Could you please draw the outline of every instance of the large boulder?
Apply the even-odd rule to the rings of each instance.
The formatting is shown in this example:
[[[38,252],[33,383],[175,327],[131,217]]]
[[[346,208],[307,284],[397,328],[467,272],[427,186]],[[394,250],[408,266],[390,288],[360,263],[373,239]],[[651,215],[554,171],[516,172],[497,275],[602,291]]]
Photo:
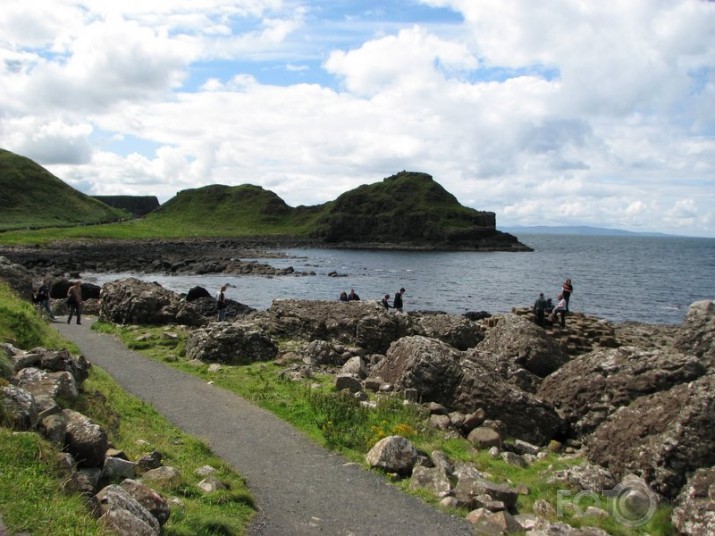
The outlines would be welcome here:
[[[704,365],[695,357],[671,351],[657,350],[646,350],[634,347],[622,347],[615,349],[600,349],[575,358],[543,381],[537,393],[544,400],[553,405],[570,424],[572,432],[578,436],[590,433],[618,408],[627,405],[639,397],[666,390],[674,386],[697,379],[706,372]]]
[[[12,381],[19,387],[28,391],[35,397],[45,396],[57,400],[63,400],[66,402],[73,402],[78,398],[79,394],[77,383],[74,378],[70,373],[65,371],[59,372],[50,372],[32,367],[28,367],[21,370],[14,376]]]
[[[715,376],[707,375],[695,381],[678,385],[669,390],[641,397],[630,404],[619,409],[591,435],[587,442],[587,456],[593,461],[606,467],[618,478],[630,473],[640,474],[656,492],[668,498],[674,498],[684,484],[688,474],[700,468],[709,467],[715,465]]]
[[[466,350],[474,347],[484,339],[484,334],[479,325],[464,316],[439,313],[425,313],[418,315],[411,315],[412,321],[411,331],[417,335],[438,339],[460,350]]]
[[[195,326],[201,325],[205,320],[189,304],[176,293],[166,289],[157,284],[145,282],[135,278],[127,278],[107,283],[102,287],[100,313],[99,318],[103,321],[124,324],[140,324],[159,325],[171,323],[178,323]]]
[[[681,331],[674,343],[674,348],[683,352],[697,356],[704,362],[711,372],[715,372],[715,303],[711,300],[704,300],[693,303],[690,307],[681,327]]]
[[[273,302],[261,324],[271,335],[309,340],[320,339],[345,344],[358,346],[371,353],[384,353],[391,343],[407,333],[407,315],[398,315],[390,314],[376,302],[366,301],[357,301],[341,302],[279,299]]]
[[[501,421],[506,427],[507,435],[541,445],[563,434],[565,423],[552,406],[531,393],[523,390],[504,378],[494,366],[493,359],[474,349],[464,353],[459,363],[461,369],[460,380],[454,392],[454,399],[449,406],[468,415],[481,407],[484,411],[488,419]]]
[[[489,352],[503,359],[508,359],[532,373],[542,378],[555,371],[568,362],[568,357],[554,338],[548,335],[543,329],[536,325],[525,317],[514,314],[507,314],[500,318],[495,327],[488,330],[484,339],[477,347],[481,352]]]
[[[236,365],[241,364],[246,364],[258,361],[268,361],[273,359],[277,356],[278,348],[275,342],[261,330],[249,325],[245,325],[226,323],[213,323],[206,327],[194,330],[186,341],[186,351],[187,357],[207,362],[219,362]]]
[[[415,389],[420,400],[424,402],[436,402],[449,406],[453,403],[455,390],[459,384],[462,374],[460,363],[461,352],[441,341],[420,336],[402,337],[390,346],[385,358],[370,372],[399,389]]]

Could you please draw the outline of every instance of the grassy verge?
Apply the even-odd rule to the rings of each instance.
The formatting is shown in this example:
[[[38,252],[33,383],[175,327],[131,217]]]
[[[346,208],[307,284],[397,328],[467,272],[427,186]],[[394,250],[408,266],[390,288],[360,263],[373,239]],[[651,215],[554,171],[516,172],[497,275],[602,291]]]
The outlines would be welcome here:
[[[184,358],[184,349],[188,332],[178,327],[118,326],[96,322],[94,329],[119,336],[128,347],[240,395],[286,420],[321,445],[345,455],[350,460],[362,463],[367,452],[378,440],[388,435],[400,435],[411,440],[418,450],[427,453],[441,449],[453,460],[471,462],[498,482],[527,487],[529,492],[519,497],[518,506],[520,512],[532,512],[536,499],[545,499],[556,508],[559,500],[559,491],[564,489],[564,484],[548,483],[547,478],[558,470],[582,463],[583,459],[552,454],[526,468],[521,468],[491,457],[488,452],[476,450],[466,439],[449,437],[427,426],[427,415],[424,409],[414,405],[405,405],[398,398],[379,398],[374,409],[364,408],[354,397],[334,392],[331,376],[317,376],[306,382],[291,381],[282,375],[283,368],[273,363],[258,363],[241,366],[223,366],[212,372],[207,364],[191,363]],[[617,536],[628,536],[642,534],[665,536],[673,533],[669,520],[671,510],[662,507],[649,523],[634,529],[620,525],[613,520],[578,516],[591,504],[579,500],[576,510],[566,508],[559,519],[577,527],[597,526]],[[409,480],[395,479],[394,483],[407,492],[413,493],[435,505],[438,500],[429,494],[409,490]],[[609,503],[594,504],[604,509],[613,508]],[[285,341],[281,344],[287,350],[292,343]]]
[[[155,450],[162,453],[164,464],[177,468],[182,475],[182,482],[172,487],[163,489],[152,484],[163,496],[175,498],[171,515],[162,532],[169,536],[243,535],[255,511],[252,497],[242,478],[213,454],[203,442],[184,433],[172,425],[148,405],[127,394],[102,370],[94,367],[83,387],[80,399],[73,407],[107,429],[111,443],[136,461],[143,453]],[[21,532],[58,535],[103,535],[107,533],[91,515],[80,495],[69,495],[62,491],[63,476],[56,464],[57,449],[33,432],[16,433],[4,426],[0,410],[0,514],[11,533]],[[24,349],[40,346],[51,348],[68,347],[76,352],[72,344],[66,342],[39,317],[34,307],[22,301],[4,284],[0,282],[0,340]],[[195,469],[209,464],[216,469],[214,476],[228,485],[228,489],[210,494],[201,493],[196,485],[201,478],[194,474]],[[10,369],[10,363],[4,352],[0,352],[0,367],[6,372],[0,375],[0,385]]]

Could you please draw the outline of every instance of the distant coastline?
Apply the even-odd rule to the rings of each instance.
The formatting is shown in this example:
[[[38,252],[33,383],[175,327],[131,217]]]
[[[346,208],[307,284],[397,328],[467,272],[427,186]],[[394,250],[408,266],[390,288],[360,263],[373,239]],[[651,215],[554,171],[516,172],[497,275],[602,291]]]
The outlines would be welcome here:
[[[653,232],[639,232],[616,229],[587,226],[525,226],[518,225],[514,226],[501,226],[498,228],[502,231],[514,234],[544,234],[567,235],[606,236],[672,237],[682,237],[684,236]]]

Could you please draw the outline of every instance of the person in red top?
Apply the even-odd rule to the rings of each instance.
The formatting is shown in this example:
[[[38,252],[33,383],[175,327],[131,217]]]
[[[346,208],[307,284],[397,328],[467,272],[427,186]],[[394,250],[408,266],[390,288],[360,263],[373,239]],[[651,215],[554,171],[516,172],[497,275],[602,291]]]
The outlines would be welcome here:
[[[566,279],[562,286],[562,290],[561,294],[565,302],[567,312],[569,309],[569,304],[570,296],[573,292],[573,287],[571,279]]]

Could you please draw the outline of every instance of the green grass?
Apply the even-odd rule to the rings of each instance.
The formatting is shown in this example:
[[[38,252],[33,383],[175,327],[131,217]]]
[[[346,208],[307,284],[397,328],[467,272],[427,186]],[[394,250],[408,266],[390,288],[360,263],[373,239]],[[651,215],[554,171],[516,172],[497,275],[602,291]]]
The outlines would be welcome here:
[[[22,532],[33,534],[52,534],[53,536],[102,535],[108,534],[90,514],[80,495],[67,495],[61,490],[62,475],[55,463],[56,450],[37,434],[28,432],[18,433],[0,427],[0,512],[11,534]]]
[[[37,313],[37,309],[28,302],[20,300],[8,285],[0,279],[0,341],[9,342],[20,349],[30,349],[37,346],[56,349],[67,347],[68,343],[61,338],[57,332],[49,328],[47,324]],[[70,344],[70,348],[76,350],[74,346]]]
[[[374,410],[365,409],[351,396],[333,391],[331,376],[319,375],[308,380],[296,382],[281,377],[282,367],[272,363],[258,363],[240,366],[222,366],[217,372],[210,372],[208,364],[188,363],[183,352],[188,332],[179,326],[169,328],[136,326],[118,326],[96,322],[94,329],[119,336],[128,346],[154,359],[166,362],[177,368],[242,396],[289,422],[319,444],[337,452],[358,463],[364,463],[365,454],[380,439],[389,435],[401,435],[410,439],[418,450],[425,453],[441,449],[453,460],[474,463],[479,470],[490,474],[495,481],[512,485],[525,485],[530,493],[518,497],[519,512],[531,512],[536,499],[546,499],[556,508],[559,490],[564,488],[564,484],[551,484],[546,481],[554,472],[584,462],[579,458],[566,458],[553,454],[525,468],[510,465],[499,459],[493,459],[487,451],[477,451],[466,439],[450,437],[428,427],[426,409],[413,405],[404,406],[400,398],[381,398]],[[597,526],[616,536],[627,536],[643,534],[666,536],[674,533],[669,521],[670,508],[659,508],[655,517],[647,524],[635,530],[619,525],[611,519],[580,519],[566,508],[562,518],[552,521],[564,521],[575,526]],[[438,499],[428,494],[409,490],[409,480],[396,480],[395,484],[433,504],[437,504]],[[168,330],[176,333],[177,339],[167,339],[163,334]],[[284,341],[280,344],[286,349],[294,342]],[[606,509],[607,503],[597,505]]]
[[[172,506],[170,519],[164,527],[163,534],[171,536],[243,535],[255,512],[253,499],[243,479],[212,453],[204,442],[177,429],[150,406],[127,394],[103,370],[93,367],[83,386],[79,401],[71,406],[104,427],[112,444],[123,451],[133,460],[152,450],[162,452],[164,464],[176,467],[183,476],[180,484],[172,488],[153,487],[165,496],[178,498],[182,506]],[[0,400],[0,514],[11,533],[23,532],[66,536],[108,534],[91,515],[83,499],[78,495],[70,495],[62,491],[63,476],[56,464],[57,449],[33,432],[16,433],[6,427],[1,409],[3,405]],[[9,342],[24,350],[39,346],[77,350],[75,346],[63,340],[39,315],[33,306],[20,300],[6,284],[0,282],[0,341]],[[200,479],[193,471],[205,465],[211,465],[217,470],[214,476],[228,485],[228,489],[207,495],[199,491],[196,485]],[[10,370],[10,362],[4,352],[0,352],[0,366],[7,374]],[[5,382],[0,374],[0,386]]]
[[[68,185],[31,160],[0,148],[0,190],[3,194],[0,198],[0,230],[19,228],[93,224],[127,218],[129,213],[112,208],[97,200],[79,192]]]

